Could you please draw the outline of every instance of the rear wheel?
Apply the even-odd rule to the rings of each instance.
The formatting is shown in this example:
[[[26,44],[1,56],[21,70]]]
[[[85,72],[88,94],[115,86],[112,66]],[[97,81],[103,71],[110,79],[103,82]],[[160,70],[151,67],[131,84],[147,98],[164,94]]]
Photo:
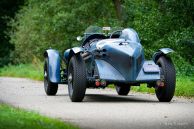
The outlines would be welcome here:
[[[129,92],[131,87],[129,86],[120,86],[116,85],[116,90],[118,94],[119,95],[123,95],[124,96],[128,95]]]
[[[70,60],[68,67],[68,86],[69,96],[72,102],[81,102],[83,99],[85,95],[86,88],[87,82],[86,76],[85,63],[80,55],[74,55]]]
[[[156,63],[159,65],[161,72],[161,82],[162,80],[164,84],[163,86],[159,86],[157,85],[155,90],[156,94],[157,97],[160,102],[170,102],[174,95],[176,82],[176,75],[175,68],[170,58],[169,57],[161,56],[157,61]]]
[[[48,58],[45,58],[44,69],[44,88],[47,95],[56,95],[58,88],[58,84],[56,83],[52,83],[49,78],[49,71]]]

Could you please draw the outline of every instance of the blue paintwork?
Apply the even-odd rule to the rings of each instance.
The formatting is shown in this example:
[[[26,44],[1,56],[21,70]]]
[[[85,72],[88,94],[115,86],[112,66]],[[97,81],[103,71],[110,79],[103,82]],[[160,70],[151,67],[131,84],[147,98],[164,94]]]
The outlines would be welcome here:
[[[125,29],[123,30],[121,35],[120,38],[131,41],[131,42],[135,42],[140,43],[140,40],[137,33],[134,29],[130,28]]]
[[[144,51],[137,33],[136,31],[130,28],[122,30],[120,36],[116,38],[110,38],[102,33],[98,34],[93,33],[88,37],[86,33],[84,39],[81,47],[76,47],[66,50],[63,55],[67,65],[70,59],[74,54],[83,53],[90,53],[87,59],[84,54],[83,59],[85,60],[87,76],[89,78],[94,78],[99,77],[96,79],[102,79],[107,81],[111,83],[119,82],[131,84],[137,83],[148,82],[152,82],[156,81],[160,79],[160,71],[159,66],[155,64],[155,61],[158,56],[165,55],[169,53],[173,52],[173,50],[169,48],[162,48],[156,53],[151,61],[146,61],[144,55]],[[53,77],[56,79],[55,82],[59,82],[59,73],[58,75],[59,70],[60,60],[58,52],[54,51],[55,50],[50,50],[49,59],[52,60],[53,64],[51,62],[50,64]]]
[[[162,49],[158,49],[163,53],[166,54],[174,52],[175,51],[169,48],[160,48]]]
[[[67,49],[64,53],[64,58],[67,63],[70,57],[70,53],[71,49]]]
[[[75,48],[67,49],[64,53],[64,57],[67,64],[68,62],[73,55],[84,51],[82,47],[73,47]]]
[[[159,51],[155,53],[154,52],[153,59],[155,62],[156,62],[160,56],[167,55],[174,52],[175,51],[169,48],[162,48],[160,49],[159,50]]]
[[[83,52],[83,48],[81,47],[75,47],[71,49],[74,53],[75,54],[80,53],[78,52]]]
[[[121,82],[129,82],[127,83],[134,82],[153,81],[158,80],[160,77],[159,67],[152,61],[145,61],[144,53],[142,45],[141,46],[140,41],[136,31],[130,28],[128,29],[124,29],[120,37],[115,39],[116,38],[110,39],[102,39],[98,41],[94,41],[89,47],[84,48],[91,53],[93,53],[97,50],[98,51],[104,51],[105,56],[99,59],[94,58],[98,73],[100,79],[106,80],[112,82],[110,81],[116,82],[114,81]],[[92,60],[86,62],[87,66],[87,68],[92,67]]]
[[[142,68],[145,74],[146,73],[159,73],[160,71],[158,64],[157,66],[154,61],[145,61]]]
[[[112,81],[125,81],[125,79],[118,70],[115,69],[112,65],[107,62],[103,60],[100,60],[96,59],[95,61],[98,71],[100,78],[100,79]]]
[[[45,56],[49,57],[48,58],[49,70],[49,80],[54,83],[59,83],[61,82],[60,69],[60,56],[58,51],[53,49],[48,49],[47,51],[46,49]]]
[[[148,81],[155,81],[160,79],[160,71],[159,66],[154,63],[154,61],[145,61],[142,68],[141,69],[136,79],[136,81],[146,82],[146,81],[150,82]]]
[[[96,44],[97,49],[105,49],[108,56],[104,60],[106,61],[114,67],[122,74],[126,81],[134,81],[139,71],[138,69],[137,71],[137,59],[142,57],[142,59],[144,58],[142,54],[143,52],[143,50],[141,44],[139,43],[130,42],[129,40],[125,41],[124,39],[105,39],[107,40],[102,40],[97,43]],[[143,65],[141,61],[139,65]],[[97,69],[102,69],[100,68],[99,68]]]
[[[160,70],[158,66],[152,61],[145,61],[142,68],[141,69],[137,75],[136,74],[134,81],[133,79],[129,80],[130,76],[130,74],[125,77],[116,69],[110,64],[107,62],[103,60],[95,60],[98,70],[100,78],[101,79],[109,81],[126,82],[130,83],[131,82],[144,82],[155,81],[160,79]],[[148,67],[154,67],[154,71],[153,69],[147,69],[147,71],[143,71]]]
[[[153,81],[160,79],[160,74],[159,67],[152,61],[145,61],[144,53],[143,48],[140,42],[138,35],[136,31],[130,28],[123,30],[119,38],[97,40],[90,43],[89,47],[85,46],[86,51],[90,52],[91,53],[95,53],[95,51],[104,51],[103,53],[105,56],[96,59],[94,55],[94,59],[90,60],[86,62],[88,71],[92,73],[91,69],[92,65],[92,61],[95,60],[95,66],[98,72],[99,78],[100,79],[106,80],[110,82],[123,82],[127,83]]]

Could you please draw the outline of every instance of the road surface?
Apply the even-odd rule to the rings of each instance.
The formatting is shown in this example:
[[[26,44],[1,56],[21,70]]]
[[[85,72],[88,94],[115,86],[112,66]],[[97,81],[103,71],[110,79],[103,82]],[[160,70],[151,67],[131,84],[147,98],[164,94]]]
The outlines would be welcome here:
[[[39,81],[34,81],[26,79],[12,78],[0,77],[0,102],[7,103],[21,108],[35,111],[40,113],[44,115],[60,119],[77,125],[83,129],[189,129],[194,128],[194,99],[174,98],[171,103],[161,103],[156,99],[155,95],[136,93],[131,93],[127,96],[123,97],[117,95],[115,90],[109,89],[87,89],[87,92],[84,101],[80,103],[74,103],[70,101],[68,94],[66,85],[60,85],[58,91],[57,96],[46,96],[43,87],[43,82]]]

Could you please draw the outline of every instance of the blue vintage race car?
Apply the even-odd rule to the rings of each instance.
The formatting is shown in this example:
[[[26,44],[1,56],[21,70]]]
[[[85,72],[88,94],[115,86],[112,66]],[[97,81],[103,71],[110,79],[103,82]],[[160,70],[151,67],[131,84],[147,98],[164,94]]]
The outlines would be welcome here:
[[[116,88],[118,95],[126,95],[129,93],[131,86],[140,86],[141,83],[146,83],[149,88],[155,88],[157,98],[162,102],[170,102],[174,94],[175,88],[176,78],[175,69],[173,64],[168,54],[173,52],[173,50],[169,48],[163,48],[154,53],[152,60],[145,60],[144,54],[144,50],[140,42],[140,40],[136,31],[130,28],[124,28],[115,29],[117,28],[90,26],[85,32],[83,37],[80,36],[76,39],[81,42],[82,42],[81,46],[73,48],[66,50],[61,56],[57,50],[51,49],[46,50],[44,54],[45,59],[44,72],[44,85],[45,91],[47,95],[56,95],[58,88],[58,84],[68,84],[68,90],[70,99],[74,102],[78,102],[82,101],[85,95],[86,88],[105,88],[110,84],[114,84]],[[61,64],[65,61],[65,65]]]

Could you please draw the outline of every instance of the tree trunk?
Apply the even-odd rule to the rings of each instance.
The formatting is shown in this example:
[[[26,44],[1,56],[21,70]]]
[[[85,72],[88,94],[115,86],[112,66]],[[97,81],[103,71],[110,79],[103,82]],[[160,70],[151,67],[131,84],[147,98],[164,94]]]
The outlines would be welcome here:
[[[112,0],[114,4],[117,17],[119,20],[122,20],[122,12],[121,1],[119,0]]]

